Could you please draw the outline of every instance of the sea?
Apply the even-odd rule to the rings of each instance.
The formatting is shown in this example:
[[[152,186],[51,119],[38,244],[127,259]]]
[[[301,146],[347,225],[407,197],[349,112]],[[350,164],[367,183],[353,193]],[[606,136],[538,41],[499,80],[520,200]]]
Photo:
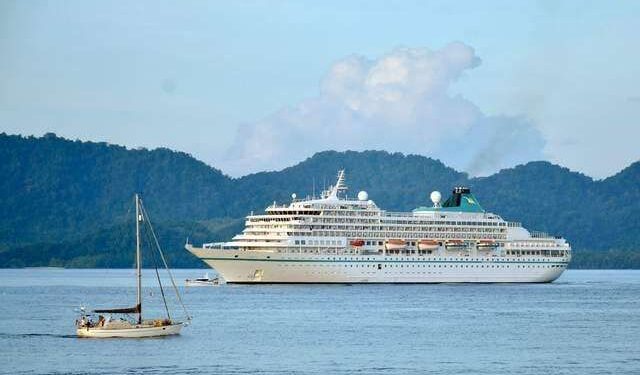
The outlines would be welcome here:
[[[26,268],[0,270],[0,374],[536,374],[640,374],[640,270],[569,270],[551,284],[311,285],[227,285],[200,287],[184,287],[184,279],[202,276],[203,270],[174,270],[173,274],[191,320],[179,336],[148,339],[82,339],[75,336],[74,322],[82,305],[87,309],[135,305],[135,275],[133,270],[113,269],[85,269]],[[164,309],[154,270],[144,270],[143,310],[146,317],[162,316]],[[160,277],[173,319],[185,319],[185,313],[176,298],[169,277],[165,274]]]

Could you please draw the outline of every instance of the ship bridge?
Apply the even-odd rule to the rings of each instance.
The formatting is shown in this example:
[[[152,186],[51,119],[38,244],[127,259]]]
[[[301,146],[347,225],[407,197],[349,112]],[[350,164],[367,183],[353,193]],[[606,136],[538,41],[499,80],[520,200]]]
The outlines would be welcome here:
[[[315,210],[319,209],[358,210],[379,210],[375,203],[368,199],[368,193],[365,191],[360,191],[357,195],[356,199],[347,198],[345,193],[348,189],[345,183],[345,170],[340,170],[337,177],[337,181],[335,185],[331,186],[326,190],[322,192],[319,198],[314,197],[303,199],[297,199],[296,195],[292,193],[292,203],[278,206],[275,202],[265,210],[269,213],[279,213],[294,210]]]

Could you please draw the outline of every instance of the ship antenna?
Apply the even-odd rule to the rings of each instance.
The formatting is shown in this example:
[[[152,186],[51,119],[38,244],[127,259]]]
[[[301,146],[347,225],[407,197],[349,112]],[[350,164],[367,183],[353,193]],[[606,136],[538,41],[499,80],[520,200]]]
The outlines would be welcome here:
[[[339,170],[336,184],[332,188],[330,192],[329,197],[332,198],[337,199],[340,192],[345,191],[347,190],[347,186],[345,184],[345,170],[343,169]]]

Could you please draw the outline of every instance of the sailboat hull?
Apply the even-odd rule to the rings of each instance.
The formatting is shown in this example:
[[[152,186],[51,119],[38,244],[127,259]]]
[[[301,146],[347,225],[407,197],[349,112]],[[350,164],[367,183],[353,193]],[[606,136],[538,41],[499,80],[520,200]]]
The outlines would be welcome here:
[[[84,327],[76,329],[78,337],[95,338],[135,338],[158,337],[163,336],[178,335],[184,323],[177,323],[169,325],[156,327],[154,326],[146,326],[126,328],[116,329],[112,329],[101,327],[96,327],[88,328]]]

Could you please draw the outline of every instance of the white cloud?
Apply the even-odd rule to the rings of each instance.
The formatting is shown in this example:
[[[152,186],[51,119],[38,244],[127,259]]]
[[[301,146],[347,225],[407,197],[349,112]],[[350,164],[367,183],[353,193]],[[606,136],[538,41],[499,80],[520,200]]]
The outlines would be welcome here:
[[[469,100],[449,92],[450,86],[465,73],[479,65],[480,61],[472,48],[462,43],[453,43],[434,51],[425,48],[398,48],[374,60],[356,55],[347,57],[335,63],[324,78],[318,96],[301,102],[290,108],[285,108],[260,121],[240,126],[234,143],[227,154],[225,171],[235,176],[251,172],[276,169],[289,166],[317,152],[330,149],[339,150],[379,149],[420,154],[440,158],[446,163],[476,175],[488,174],[500,168],[542,157],[541,152],[544,142],[539,132],[528,122],[521,118],[504,116],[498,117],[486,116]]]

